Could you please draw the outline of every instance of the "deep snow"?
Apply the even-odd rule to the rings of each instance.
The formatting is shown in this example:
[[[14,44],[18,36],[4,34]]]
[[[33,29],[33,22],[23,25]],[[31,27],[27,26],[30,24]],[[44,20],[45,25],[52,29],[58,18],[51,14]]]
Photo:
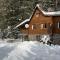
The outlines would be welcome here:
[[[33,41],[34,42],[30,41],[29,42],[27,41],[23,42],[18,42],[12,43],[0,42],[0,60],[60,60],[60,46],[57,45],[53,46],[55,45],[49,46],[50,45],[39,43],[41,42]]]

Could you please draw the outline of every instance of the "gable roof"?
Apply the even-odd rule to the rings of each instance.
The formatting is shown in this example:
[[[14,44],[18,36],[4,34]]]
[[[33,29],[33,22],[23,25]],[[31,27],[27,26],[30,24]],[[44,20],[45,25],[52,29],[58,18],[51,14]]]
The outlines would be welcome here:
[[[38,3],[36,6],[45,16],[60,16],[60,11],[51,11],[47,12],[49,11],[44,11],[40,6]]]
[[[13,29],[15,29],[24,24],[25,24],[25,23],[30,21],[30,19],[27,19],[25,20],[19,24]]]
[[[39,4],[37,4],[34,10],[35,11],[37,7],[41,12],[42,12],[44,16],[60,16],[60,11],[56,11],[50,12],[45,11],[41,8]],[[30,18],[25,20],[19,24],[13,29],[15,29],[24,24],[25,24],[25,23],[30,21],[34,13],[34,11]]]

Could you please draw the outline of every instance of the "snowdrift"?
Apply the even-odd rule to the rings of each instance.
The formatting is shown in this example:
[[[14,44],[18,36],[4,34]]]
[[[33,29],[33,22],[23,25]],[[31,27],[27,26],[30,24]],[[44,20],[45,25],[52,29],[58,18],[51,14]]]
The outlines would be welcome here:
[[[5,43],[1,42],[0,43],[0,60],[60,60],[60,46],[56,45],[55,46],[53,45],[51,46],[37,42],[38,41],[32,41],[34,42],[30,41],[31,42],[26,41],[24,42],[13,43],[9,43],[3,42]]]

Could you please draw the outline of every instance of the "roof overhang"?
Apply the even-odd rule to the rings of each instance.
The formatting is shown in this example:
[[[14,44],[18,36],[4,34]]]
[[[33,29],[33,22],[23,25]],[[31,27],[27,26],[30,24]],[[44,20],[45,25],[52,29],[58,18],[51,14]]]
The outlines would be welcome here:
[[[56,11],[50,12],[45,11],[38,5],[40,4],[37,4],[34,10],[35,11],[37,7],[40,11],[41,11],[44,16],[60,16],[60,11]],[[34,11],[30,18],[25,20],[19,24],[13,29],[15,29],[19,27],[27,22],[29,22],[31,19],[34,13]]]

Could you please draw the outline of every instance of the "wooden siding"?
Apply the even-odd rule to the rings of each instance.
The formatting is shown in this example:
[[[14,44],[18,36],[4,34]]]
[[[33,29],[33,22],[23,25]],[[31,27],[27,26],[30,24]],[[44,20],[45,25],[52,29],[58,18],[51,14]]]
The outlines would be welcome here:
[[[54,23],[53,33],[58,34],[60,34],[60,28],[56,27],[57,25],[58,27],[57,23],[60,22],[60,17],[56,16],[58,17],[53,17],[53,25]]]
[[[46,16],[38,9],[37,8],[34,12],[34,13],[29,23],[29,28],[28,29],[24,28],[26,29],[20,28],[20,31],[22,31],[22,33],[29,34],[50,34],[55,33],[56,34],[60,34],[60,29],[56,28],[56,23],[60,22],[60,17],[52,16]],[[44,28],[42,29],[38,26],[41,24],[47,24],[47,28]],[[38,27],[35,29],[33,28],[32,30],[32,25],[36,25]],[[51,26],[49,26],[50,23]]]
[[[52,17],[44,16],[41,11],[37,9],[32,18],[29,24],[29,34],[45,34],[49,33],[48,30],[48,28],[42,28],[44,29],[38,28],[39,23],[40,24],[48,24],[46,25],[54,23],[52,21]],[[36,24],[37,25],[37,29],[33,29],[32,31],[32,25],[33,25]],[[39,15],[40,16],[36,17],[37,13]],[[51,32],[50,31],[50,33],[51,33]]]

